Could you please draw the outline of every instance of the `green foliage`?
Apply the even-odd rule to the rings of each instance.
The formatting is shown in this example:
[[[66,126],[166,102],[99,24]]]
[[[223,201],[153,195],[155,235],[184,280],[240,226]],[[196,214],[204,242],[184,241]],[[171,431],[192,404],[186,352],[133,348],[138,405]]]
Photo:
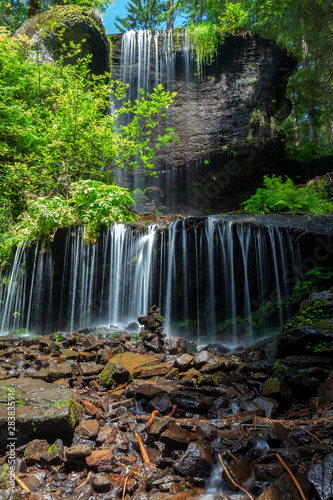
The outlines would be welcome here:
[[[250,213],[263,213],[289,211],[308,212],[316,214],[333,212],[333,202],[328,199],[325,189],[323,185],[318,186],[311,183],[304,187],[296,188],[292,180],[287,177],[284,183],[281,177],[273,177],[264,176],[264,188],[258,188],[255,194],[248,200],[243,203],[245,212]]]
[[[13,245],[49,235],[58,227],[74,224],[85,224],[87,238],[94,241],[99,225],[121,220],[133,220],[133,214],[128,208],[133,202],[128,192],[113,185],[111,171],[114,167],[133,169],[142,167],[147,171],[153,171],[156,150],[176,139],[173,131],[169,129],[152,141],[152,132],[159,122],[159,117],[171,103],[175,94],[170,94],[160,85],[151,93],[133,103],[125,102],[112,116],[108,111],[110,95],[113,102],[123,100],[127,87],[117,82],[106,83],[105,75],[96,77],[89,72],[89,58],[79,60],[76,65],[63,65],[63,56],[55,64],[47,64],[27,57],[31,44],[30,40],[10,38],[8,32],[0,28],[0,208],[0,263],[8,259]],[[131,118],[127,125],[118,126],[117,119],[124,114],[129,114]],[[80,48],[73,46],[69,50],[75,54]]]
[[[218,45],[222,40],[222,36],[221,32],[215,24],[208,22],[204,22],[198,25],[190,24],[187,29],[188,36],[188,40],[195,53],[198,70],[200,71],[202,64],[206,62],[211,63],[217,50]]]
[[[317,343],[319,344],[314,344],[311,342],[308,343],[306,347],[307,349],[312,351],[315,352],[320,352],[333,349],[333,341],[321,341]]]
[[[326,290],[333,285],[333,272],[331,268],[325,267],[316,267],[306,273],[304,280],[301,281],[295,285],[291,298],[291,302],[298,302],[303,299],[308,297],[310,294],[320,292]]]
[[[116,16],[116,20],[115,24],[116,28],[123,32],[131,30],[146,29],[156,29],[160,23],[160,16],[163,11],[165,11],[165,3],[158,0],[130,0],[125,6],[127,15],[123,18]]]
[[[13,31],[23,22],[28,18],[28,10],[32,0],[0,0],[0,26],[4,26],[10,30]],[[113,0],[39,0],[34,2],[38,5],[38,12],[44,12],[47,10],[60,5],[66,5],[64,6],[74,5],[96,9],[103,12],[113,3]]]

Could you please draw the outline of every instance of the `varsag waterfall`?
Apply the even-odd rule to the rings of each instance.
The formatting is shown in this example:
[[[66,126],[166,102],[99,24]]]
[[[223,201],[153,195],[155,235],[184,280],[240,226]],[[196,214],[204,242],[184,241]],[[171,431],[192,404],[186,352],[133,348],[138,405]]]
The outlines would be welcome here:
[[[95,245],[88,245],[83,241],[83,228],[58,230],[53,242],[47,241],[34,246],[17,249],[11,272],[4,271],[1,276],[1,332],[5,333],[15,329],[24,328],[40,334],[60,330],[73,330],[95,325],[113,325],[119,329],[124,328],[154,303],[160,306],[161,313],[165,318],[165,332],[170,335],[184,335],[197,341],[222,339],[231,343],[250,338],[253,332],[264,334],[268,327],[281,325],[289,311],[283,304],[302,272],[299,249],[287,229],[240,220],[232,217],[183,218],[163,227],[157,224],[114,224],[102,232]],[[272,307],[252,316],[270,301]]]
[[[161,82],[167,89],[178,93],[164,126],[173,127],[181,139],[165,151],[161,150],[156,161],[157,178],[147,176],[142,172],[114,172],[116,182],[131,189],[139,188],[146,197],[145,203],[135,207],[146,211],[200,216],[179,219],[167,224],[153,223],[114,224],[102,231],[95,246],[84,243],[83,228],[57,229],[54,240],[16,249],[11,268],[2,270],[0,295],[2,333],[23,328],[39,334],[60,330],[75,330],[98,325],[123,329],[155,303],[165,319],[165,332],[169,335],[181,335],[203,343],[205,339],[234,343],[251,339],[253,334],[266,334],[271,327],[279,327],[290,313],[288,302],[293,287],[302,274],[300,251],[287,227],[278,227],[258,219],[216,216],[201,217],[203,213],[218,213],[237,205],[236,196],[242,186],[247,188],[260,177],[262,164],[267,174],[267,163],[262,154],[276,143],[260,129],[260,142],[255,136],[251,146],[244,146],[252,109],[267,107],[267,117],[284,105],[285,74],[295,64],[285,52],[257,37],[232,37],[226,39],[222,53],[220,48],[213,63],[199,71],[188,45],[186,30],[161,32],[141,31],[127,33],[114,39],[113,77],[129,84],[128,96],[132,101],[140,97],[140,89],[149,92]],[[226,150],[234,149],[232,158],[225,159]],[[251,173],[251,165],[257,169]]]

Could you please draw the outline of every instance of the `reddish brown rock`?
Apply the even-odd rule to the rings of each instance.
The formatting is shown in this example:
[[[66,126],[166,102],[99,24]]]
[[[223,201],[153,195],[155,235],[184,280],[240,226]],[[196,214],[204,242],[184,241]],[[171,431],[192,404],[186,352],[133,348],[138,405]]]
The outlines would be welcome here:
[[[83,436],[91,438],[95,438],[98,434],[100,426],[97,420],[88,419],[88,420],[81,421],[79,425],[75,428],[75,432]]]

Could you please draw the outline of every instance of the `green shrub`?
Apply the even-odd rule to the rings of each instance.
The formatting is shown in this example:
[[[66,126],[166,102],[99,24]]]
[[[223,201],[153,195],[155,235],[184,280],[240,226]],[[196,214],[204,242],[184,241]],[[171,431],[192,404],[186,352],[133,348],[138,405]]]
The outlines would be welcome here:
[[[291,179],[287,177],[284,183],[281,177],[273,177],[264,176],[264,188],[258,188],[255,194],[249,199],[243,203],[244,211],[248,213],[258,213],[281,212],[285,211],[308,212],[316,214],[333,212],[333,202],[329,199],[325,190],[324,184],[319,185],[309,184],[305,187],[297,188]]]

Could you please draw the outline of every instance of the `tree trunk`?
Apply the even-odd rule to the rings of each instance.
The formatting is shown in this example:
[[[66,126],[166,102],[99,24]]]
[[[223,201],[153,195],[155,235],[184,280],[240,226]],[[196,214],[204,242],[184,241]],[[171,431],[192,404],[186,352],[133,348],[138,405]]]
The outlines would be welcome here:
[[[170,13],[167,18],[167,30],[173,29],[174,25],[174,14],[172,13]],[[169,10],[173,5],[173,0],[168,0],[167,5],[167,10]]]
[[[39,0],[31,0],[29,1],[28,18],[30,18],[38,14],[39,10]]]
[[[318,142],[318,132],[316,127],[315,112],[315,107],[313,99],[310,97],[307,98],[307,103],[309,123],[309,140],[314,142]],[[303,65],[304,69],[310,73],[310,64],[308,47],[307,42],[305,36],[303,36],[302,39],[303,61]]]
[[[296,109],[294,103],[292,103],[292,116],[293,126],[295,138],[295,145],[298,147],[300,147],[301,143],[300,136],[298,119]]]

